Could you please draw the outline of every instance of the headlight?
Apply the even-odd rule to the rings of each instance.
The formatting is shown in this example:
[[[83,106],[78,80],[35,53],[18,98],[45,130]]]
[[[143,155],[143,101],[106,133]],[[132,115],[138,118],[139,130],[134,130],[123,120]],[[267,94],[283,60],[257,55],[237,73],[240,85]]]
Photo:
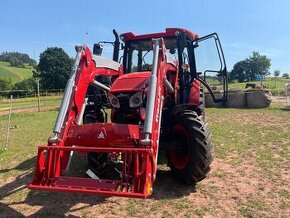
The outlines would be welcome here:
[[[143,101],[142,97],[142,93],[140,92],[139,92],[135,94],[130,97],[129,101],[129,105],[131,108],[138,107],[141,105],[142,105]]]
[[[113,94],[109,93],[108,94],[108,98],[111,105],[115,108],[120,108],[120,104],[118,99]]]

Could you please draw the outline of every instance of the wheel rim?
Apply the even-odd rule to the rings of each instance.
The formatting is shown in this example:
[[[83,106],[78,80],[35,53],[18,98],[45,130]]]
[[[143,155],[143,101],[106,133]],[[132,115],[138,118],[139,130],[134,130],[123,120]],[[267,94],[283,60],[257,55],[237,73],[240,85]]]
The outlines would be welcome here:
[[[171,162],[175,168],[180,169],[184,168],[187,164],[189,160],[190,148],[189,140],[188,136],[187,131],[182,125],[178,124],[176,124],[172,129],[173,138],[179,142],[180,142],[180,144],[179,149],[175,150],[170,150],[169,153],[169,157],[171,161]]]

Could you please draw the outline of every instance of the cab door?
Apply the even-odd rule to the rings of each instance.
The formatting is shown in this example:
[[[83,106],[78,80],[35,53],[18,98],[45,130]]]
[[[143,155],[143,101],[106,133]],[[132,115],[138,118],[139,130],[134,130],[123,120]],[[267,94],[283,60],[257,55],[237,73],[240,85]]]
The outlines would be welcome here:
[[[220,42],[217,34],[214,33],[209,35],[202,37],[192,41],[192,45],[194,49],[194,57],[196,65],[197,78],[206,88],[216,103],[221,102],[227,102],[228,85],[227,72],[224,56]]]

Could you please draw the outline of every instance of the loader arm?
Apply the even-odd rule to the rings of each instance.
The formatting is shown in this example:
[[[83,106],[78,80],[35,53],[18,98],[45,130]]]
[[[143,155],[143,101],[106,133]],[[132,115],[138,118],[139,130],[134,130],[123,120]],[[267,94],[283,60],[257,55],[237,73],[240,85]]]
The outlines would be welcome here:
[[[82,109],[87,89],[90,84],[98,86],[104,89],[107,88],[95,80],[96,76],[115,76],[119,75],[119,71],[118,64],[110,65],[108,62],[106,66],[104,66],[104,63],[96,63],[97,61],[102,62],[103,60],[97,56],[93,56],[88,47],[84,46],[76,46],[77,55],[76,56],[74,65],[71,71],[70,77],[67,83],[62,101],[53,132],[55,134],[48,141],[52,144],[61,142],[64,136],[65,131],[61,129],[67,129],[73,122],[77,122],[78,119],[81,119],[80,113]],[[108,86],[106,91],[110,90]],[[100,64],[103,66],[98,66]]]
[[[87,46],[76,46],[77,55],[76,56],[74,65],[71,71],[70,77],[67,83],[62,101],[53,132],[54,134],[48,141],[48,146],[58,146],[62,147],[65,145],[69,129],[72,125],[76,124],[80,124],[83,115],[85,104],[85,97],[88,87],[90,84],[98,86],[103,86],[95,80],[96,77],[101,75],[106,76],[117,76],[119,73],[119,67],[117,63],[113,65],[108,63],[104,65],[103,61],[100,57],[92,55],[92,54]],[[64,172],[67,167],[70,152],[60,152],[60,159],[62,160],[60,172],[56,172],[58,176],[61,172]],[[103,65],[102,67],[98,66],[98,64]],[[106,87],[102,87],[102,89],[106,89]]]
[[[117,62],[101,62],[102,58],[93,56],[88,48],[85,45],[77,49],[77,54],[75,64],[73,68],[68,82],[54,129],[54,136],[48,140],[48,146],[39,146],[35,175],[28,187],[32,189],[56,191],[86,193],[90,194],[123,196],[145,198],[152,194],[152,186],[156,177],[159,136],[165,87],[173,89],[170,84],[165,82],[166,65],[165,60],[165,48],[163,40],[159,38],[153,40],[153,49],[154,55],[153,66],[149,81],[149,85],[148,98],[146,106],[146,117],[144,125],[125,124],[115,123],[100,123],[82,124],[81,120],[86,103],[85,97],[89,85],[92,84],[108,92],[110,89],[94,79],[100,75],[117,77],[122,75],[122,68],[115,64]],[[122,163],[120,178],[116,179],[84,178],[66,176],[66,170],[68,169],[72,152],[86,152],[105,153],[109,156],[120,154],[120,158],[119,162]]]

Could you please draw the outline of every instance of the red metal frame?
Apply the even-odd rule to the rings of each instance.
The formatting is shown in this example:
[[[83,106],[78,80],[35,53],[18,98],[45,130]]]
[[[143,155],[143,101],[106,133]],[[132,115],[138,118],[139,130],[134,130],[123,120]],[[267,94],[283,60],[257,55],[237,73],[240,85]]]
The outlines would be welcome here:
[[[135,35],[134,33],[130,32],[122,34],[121,37],[124,40],[122,41],[132,40],[149,39],[156,38],[167,37],[176,36],[176,32],[185,32],[187,36],[191,37],[193,39],[199,38],[199,35],[192,32],[186,29],[182,28],[166,28],[165,32],[155,33],[140,35]]]
[[[150,137],[150,145],[143,145],[140,140],[144,138],[143,126],[127,124],[105,123],[101,123],[78,125],[76,121],[80,113],[88,86],[93,82],[96,76],[100,75],[117,77],[112,86],[111,92],[118,90],[132,90],[137,89],[139,85],[148,80],[150,73],[140,73],[123,75],[122,66],[117,70],[106,68],[100,68],[95,64],[89,49],[85,45],[82,53],[81,58],[75,81],[75,88],[72,93],[63,128],[55,143],[48,142],[48,146],[40,146],[38,149],[38,155],[34,178],[28,187],[32,189],[56,191],[86,193],[110,196],[120,196],[145,198],[152,194],[152,185],[156,177],[157,165],[157,158],[159,143],[159,131],[164,97],[168,92],[163,84],[163,81],[168,70],[176,72],[175,76],[172,80],[174,89],[178,90],[178,67],[172,65],[166,62],[166,52],[163,40],[161,39],[161,45],[159,51],[157,79],[157,87],[154,105],[154,114],[152,126],[153,131]],[[64,174],[68,164],[71,151],[78,152],[105,152],[107,153],[120,152],[123,163],[122,176],[121,180],[106,180],[87,178],[65,177]],[[144,38],[161,37],[165,35],[173,35],[177,31],[185,31],[187,30],[170,28],[164,33],[145,35],[139,37]],[[135,79],[135,84],[124,83],[120,82],[128,78]],[[122,35],[127,39],[134,37],[139,38],[131,33]],[[192,101],[199,101],[199,95],[193,93]],[[199,37],[197,35],[187,31],[190,36],[195,37]],[[197,90],[201,84],[195,84],[193,89]],[[101,131],[104,137],[98,137]]]
[[[112,148],[104,147],[76,147],[44,146],[39,146],[38,151],[38,156],[36,169],[36,173],[30,185],[29,183],[29,188],[34,189],[55,191],[72,192],[103,195],[128,196],[132,197],[145,198],[151,193],[150,190],[152,183],[148,182],[146,187],[149,192],[144,192],[144,184],[139,184],[145,172],[140,172],[140,163],[136,160],[141,159],[145,164],[149,161],[148,157],[152,151],[150,148],[120,148],[116,147]],[[122,152],[124,162],[128,161],[134,156],[135,161],[134,170],[135,181],[132,184],[128,182],[130,169],[127,169],[128,172],[123,174],[123,180],[99,180],[88,178],[81,178],[61,176],[59,171],[58,164],[60,160],[60,153],[73,151],[82,152]]]

